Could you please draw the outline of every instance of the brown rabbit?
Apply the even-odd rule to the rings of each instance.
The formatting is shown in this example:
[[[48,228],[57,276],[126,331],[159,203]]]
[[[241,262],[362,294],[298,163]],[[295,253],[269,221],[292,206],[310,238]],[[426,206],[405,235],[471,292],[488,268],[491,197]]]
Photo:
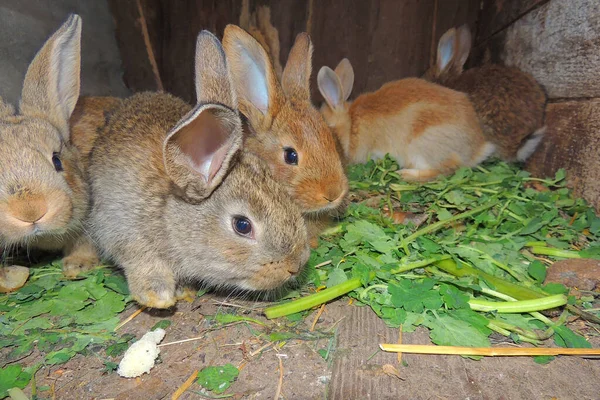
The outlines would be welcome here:
[[[338,136],[344,152],[350,163],[365,163],[370,157],[381,158],[388,153],[397,160],[402,168],[400,172],[404,179],[410,181],[425,181],[450,172],[461,166],[474,166],[489,156],[493,150],[493,145],[486,141],[481,132],[473,106],[465,94],[416,78],[403,79],[385,84],[377,91],[360,95],[352,102],[347,101],[352,90],[354,75],[350,62],[344,58],[334,71],[327,67],[322,67],[318,75],[318,87],[325,100],[321,110],[326,121]]]
[[[59,30],[50,37],[35,57],[27,71],[18,112],[0,100],[0,247],[4,253],[21,246],[46,250],[60,250],[64,251],[63,268],[65,275],[72,277],[81,271],[96,265],[99,261],[94,247],[83,232],[83,222],[88,210],[87,188],[78,151],[70,141],[69,119],[77,102],[80,86],[80,52],[81,18],[72,14]],[[10,274],[6,268],[0,277],[0,287],[10,286],[9,282],[3,282]]]
[[[231,68],[234,83],[239,99],[240,111],[248,120],[247,128],[249,132],[245,140],[245,147],[268,163],[275,178],[286,186],[290,195],[298,204],[307,217],[312,239],[325,226],[328,213],[335,212],[343,205],[348,189],[348,184],[341,158],[338,152],[336,139],[311,102],[309,82],[311,73],[312,44],[307,33],[299,34],[290,52],[280,83],[275,74],[270,60],[265,51],[255,39],[241,28],[229,24],[225,30],[223,43]]]
[[[94,202],[91,210],[90,223],[94,237],[104,253],[124,269],[132,296],[140,303],[150,307],[165,308],[175,304],[178,289],[197,281],[214,286],[234,289],[268,291],[295,280],[310,255],[305,224],[300,212],[260,159],[240,149],[242,142],[242,129],[235,96],[226,59],[219,41],[206,30],[198,36],[196,51],[196,91],[198,103],[193,109],[183,101],[165,93],[142,93],[129,98],[113,114],[106,129],[98,137],[92,153],[89,172]]]
[[[484,135],[496,145],[496,155],[507,161],[524,161],[535,151],[542,139],[546,128],[543,125],[546,97],[543,89],[532,76],[516,68],[489,63],[463,72],[463,68],[471,48],[471,34],[468,26],[464,25],[457,29],[451,28],[439,39],[436,64],[425,73],[424,78],[442,84],[447,87],[467,93],[473,103],[481,123]]]

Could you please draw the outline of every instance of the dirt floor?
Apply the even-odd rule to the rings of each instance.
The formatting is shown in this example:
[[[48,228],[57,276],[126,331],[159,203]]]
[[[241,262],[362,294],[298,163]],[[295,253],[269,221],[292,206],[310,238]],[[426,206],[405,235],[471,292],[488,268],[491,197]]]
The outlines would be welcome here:
[[[311,333],[316,311],[299,323],[283,319],[277,324],[264,326],[255,323],[235,322],[226,327],[207,317],[225,311],[267,322],[257,310],[264,304],[229,300],[213,295],[204,295],[192,303],[180,302],[176,310],[167,312],[143,311],[118,331],[132,334],[139,338],[160,320],[171,320],[164,340],[158,365],[150,373],[136,379],[121,378],[114,372],[104,373],[106,357],[103,350],[86,357],[79,355],[65,364],[41,369],[36,376],[37,387],[50,386],[49,390],[39,393],[40,398],[71,399],[169,399],[191,374],[207,366],[230,363],[241,369],[240,375],[227,392],[228,398],[273,399],[279,389],[282,399],[504,399],[596,399],[600,397],[600,360],[562,357],[546,365],[535,364],[531,358],[492,358],[476,361],[454,356],[428,356],[404,355],[400,365],[396,355],[378,352],[378,343],[398,341],[398,329],[388,329],[368,308],[348,305],[346,300],[327,305]],[[184,399],[217,398],[213,393],[201,393],[201,387],[196,382],[179,398]],[[426,330],[403,335],[403,343],[429,343]],[[269,340],[269,334],[290,333],[301,339],[290,338],[280,349]],[[20,362],[29,366],[42,358],[35,352]],[[394,365],[401,376],[395,377],[385,372],[384,364]],[[123,313],[124,318],[137,311],[137,306],[132,306]],[[574,326],[585,332],[586,326],[580,323]],[[170,343],[193,338],[199,339],[174,344]],[[284,376],[280,376],[280,361]],[[119,356],[111,361],[119,362]]]

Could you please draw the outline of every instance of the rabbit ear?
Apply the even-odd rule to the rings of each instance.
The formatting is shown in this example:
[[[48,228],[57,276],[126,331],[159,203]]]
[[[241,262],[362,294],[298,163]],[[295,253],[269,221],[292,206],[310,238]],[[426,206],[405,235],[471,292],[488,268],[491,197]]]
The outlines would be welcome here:
[[[328,67],[324,65],[320,70],[318,74],[317,79],[319,90],[329,107],[333,109],[337,109],[343,107],[344,101],[344,96],[340,80],[336,73]]]
[[[354,72],[352,66],[350,62],[347,58],[343,58],[340,62],[335,69],[335,73],[338,77],[341,83],[343,91],[343,97],[344,101],[348,100],[352,91],[354,80]]]
[[[310,78],[312,67],[312,57],[313,47],[309,35],[304,32],[297,35],[295,42],[291,50],[286,64],[282,74],[282,88],[285,94],[290,98],[306,101],[310,101]]]
[[[237,101],[225,54],[222,46],[217,37],[208,31],[204,30],[198,36],[196,44],[195,65],[195,82],[197,103],[220,103],[234,109],[237,108]]]
[[[20,106],[21,112],[25,115],[45,115],[61,132],[65,140],[69,140],[69,131],[68,127],[69,119],[76,105],[80,91],[80,61],[81,19],[78,15],[72,14],[56,33],[51,36],[37,54],[29,67],[25,77]]]
[[[163,145],[163,153],[166,170],[173,182],[182,190],[185,197],[192,202],[200,201],[209,196],[222,181],[228,170],[234,156],[241,146],[242,140],[241,122],[238,113],[232,109],[237,105],[225,56],[217,37],[204,30],[198,37],[196,51],[196,87],[198,102],[197,106],[181,120],[168,134]]]
[[[471,49],[472,42],[472,38],[471,33],[469,27],[465,24],[458,28],[456,35],[457,37],[455,62],[454,63],[454,68],[457,68],[461,73],[467,60]]]
[[[451,67],[453,58],[455,57],[456,45],[456,32],[455,28],[451,28],[446,32],[442,36],[438,42],[437,57],[437,62],[438,76],[445,72]]]
[[[223,44],[231,70],[233,81],[237,93],[241,111],[251,120],[262,120],[266,118],[269,122],[277,112],[282,101],[282,92],[274,72],[270,59],[261,45],[249,34],[237,26],[229,24],[224,31]]]

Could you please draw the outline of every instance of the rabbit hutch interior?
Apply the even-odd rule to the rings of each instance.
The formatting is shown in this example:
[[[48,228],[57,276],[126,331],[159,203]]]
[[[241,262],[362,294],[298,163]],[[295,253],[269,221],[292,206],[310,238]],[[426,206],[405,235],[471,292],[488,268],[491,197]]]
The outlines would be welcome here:
[[[0,5],[0,235],[0,399],[178,399],[213,398],[260,399],[597,398],[600,391],[600,145],[600,2],[593,0],[1,0]]]

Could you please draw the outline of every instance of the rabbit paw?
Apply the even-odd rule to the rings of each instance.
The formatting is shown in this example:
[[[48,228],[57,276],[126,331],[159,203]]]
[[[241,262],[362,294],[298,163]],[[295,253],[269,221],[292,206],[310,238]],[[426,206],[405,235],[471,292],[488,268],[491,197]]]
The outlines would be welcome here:
[[[150,287],[142,290],[135,290],[134,288],[130,288],[131,294],[134,300],[140,304],[152,308],[164,309],[169,308],[175,304],[177,300],[174,289],[165,287],[164,283],[154,282],[154,284],[149,284]]]
[[[0,267],[0,293],[6,293],[14,291],[22,287],[26,282],[28,278],[29,274],[29,269],[25,267],[16,265]]]
[[[100,264],[100,260],[97,254],[96,248],[87,236],[82,235],[73,243],[71,247],[66,250],[66,255],[63,259],[63,273],[65,277],[72,279],[76,277],[81,273],[92,269]]]
[[[96,255],[82,254],[74,253],[62,259],[63,265],[63,272],[64,276],[70,279],[77,277],[81,273],[90,270],[100,264],[100,260]]]
[[[176,299],[177,301],[182,300],[184,300],[190,303],[191,303],[195,300],[197,291],[189,287],[177,287],[176,294]]]

